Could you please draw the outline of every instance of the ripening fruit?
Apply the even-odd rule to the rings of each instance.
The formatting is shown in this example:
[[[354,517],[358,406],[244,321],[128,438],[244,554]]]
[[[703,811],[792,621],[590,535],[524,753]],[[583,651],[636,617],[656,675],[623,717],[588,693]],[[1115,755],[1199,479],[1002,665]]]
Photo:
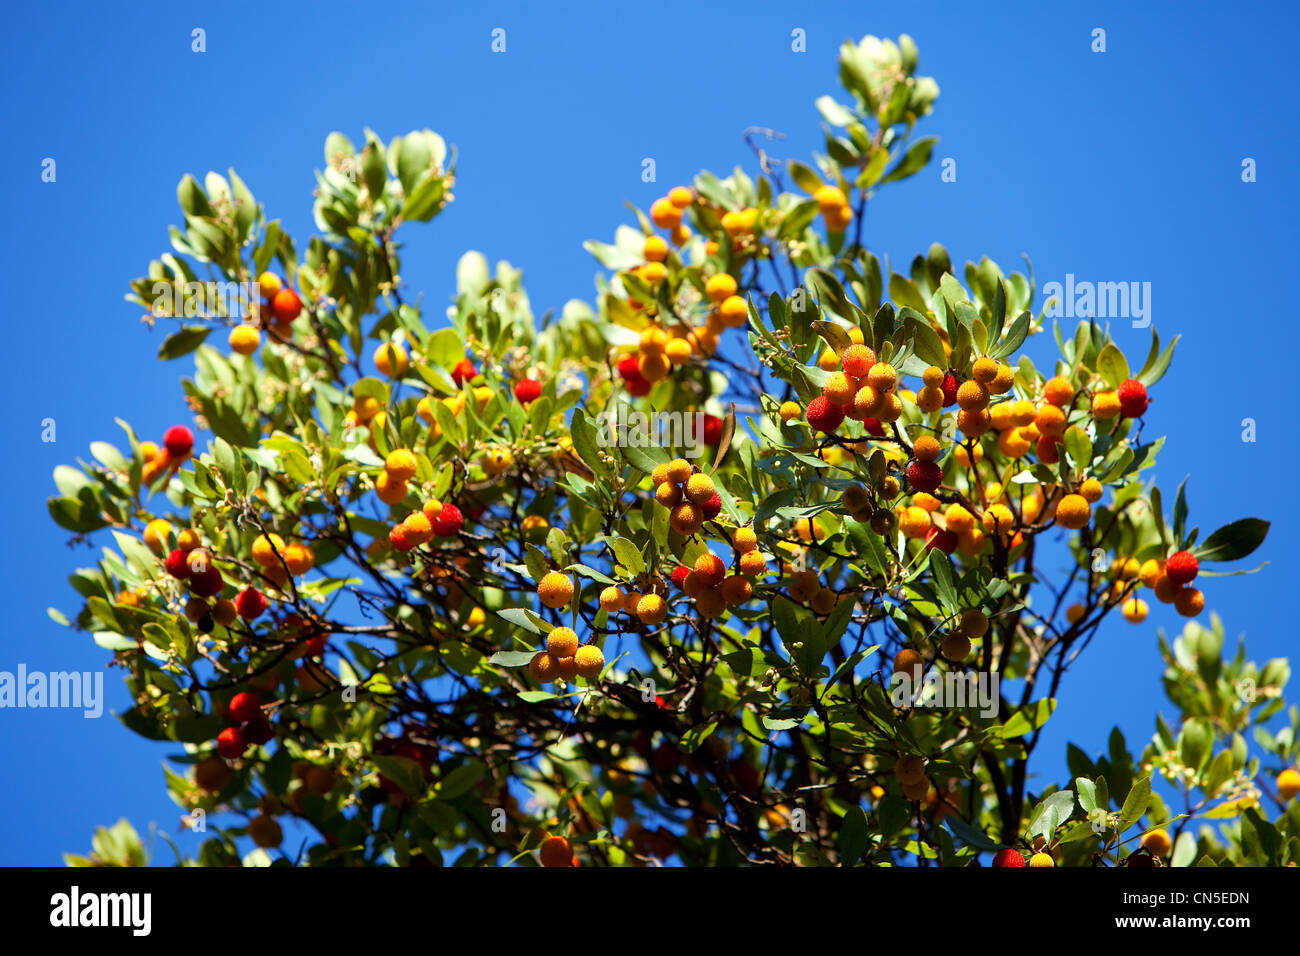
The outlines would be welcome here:
[[[662,229],[673,229],[681,224],[683,214],[681,209],[671,203],[668,198],[664,197],[654,201],[650,208],[650,216],[655,225]]]
[[[1103,494],[1103,487],[1097,479],[1090,478],[1081,483],[1078,490],[1079,494],[1090,504],[1094,504],[1102,498]]]
[[[1195,617],[1203,610],[1205,602],[1204,595],[1199,589],[1192,587],[1183,587],[1177,593],[1174,603],[1177,612],[1183,617]]]
[[[220,570],[213,565],[204,572],[196,574],[191,574],[189,581],[190,590],[195,595],[201,597],[212,597],[219,593],[224,586],[224,582]]]
[[[923,508],[914,505],[902,509],[898,515],[898,527],[905,537],[910,539],[923,537],[931,528],[931,521],[929,513]]]
[[[1091,407],[1093,417],[1097,419],[1110,419],[1120,415],[1121,405],[1117,392],[1112,391],[1094,393]]]
[[[724,579],[720,587],[722,597],[726,604],[733,607],[741,605],[749,601],[752,596],[753,590],[751,582],[745,577],[741,575],[730,575]]]
[[[393,478],[390,472],[385,471],[378,476],[375,481],[376,494],[383,503],[390,505],[395,505],[404,499],[408,492],[407,482]]]
[[[685,487],[685,496],[693,503],[702,507],[714,494],[716,490],[713,480],[709,476],[702,473],[690,475]]]
[[[746,324],[748,320],[748,306],[744,299],[737,295],[733,295],[726,298],[718,307],[718,314],[724,326],[728,328],[738,328]]]
[[[1292,768],[1288,768],[1281,772],[1277,778],[1276,784],[1279,797],[1284,801],[1289,801],[1300,793],[1300,772]]]
[[[803,411],[802,407],[797,401],[788,401],[781,404],[779,408],[779,415],[783,422],[786,423],[797,420],[802,417]]]
[[[251,325],[242,324],[232,329],[229,335],[228,343],[235,353],[246,356],[253,354],[260,347],[261,337],[260,331]]]
[[[272,816],[260,814],[250,820],[248,827],[249,836],[258,847],[269,849],[280,846],[283,840],[283,834],[281,826]]]
[[[143,541],[154,553],[161,553],[166,548],[167,538],[172,529],[172,525],[164,519],[159,518],[148,522],[143,533]]]
[[[841,362],[843,369],[846,374],[855,378],[860,378],[869,375],[871,369],[876,363],[876,353],[870,348],[861,344],[852,344],[841,354]]]
[[[407,540],[415,547],[426,543],[432,539],[434,535],[432,523],[422,511],[416,511],[407,516],[401,523],[402,532]]]
[[[1142,584],[1148,587],[1154,587],[1157,580],[1164,570],[1161,562],[1156,559],[1149,559],[1140,565],[1138,574],[1138,578]]]
[[[575,656],[579,645],[578,635],[569,627],[556,627],[546,636],[546,652],[556,659]]]
[[[923,758],[915,755],[904,755],[899,757],[895,763],[893,770],[895,776],[902,784],[916,784],[925,778],[925,762]]]
[[[523,378],[514,386],[515,399],[526,407],[542,395],[542,383],[535,379]]]
[[[1117,395],[1119,402],[1121,415],[1126,418],[1138,418],[1146,412],[1149,402],[1147,391],[1145,385],[1136,379],[1128,379],[1117,388]]]
[[[896,655],[893,664],[893,674],[904,672],[909,676],[913,684],[919,683],[923,674],[925,663],[923,656],[913,648],[905,648]]]
[[[602,590],[599,596],[599,601],[600,607],[608,613],[615,613],[622,609],[624,600],[624,596],[621,590],[616,586],[609,586]]]
[[[843,422],[846,413],[841,406],[833,404],[825,395],[816,397],[808,404],[805,417],[811,427],[816,430],[825,433],[833,433]]]
[[[238,615],[246,620],[253,620],[266,610],[267,604],[265,597],[256,588],[245,588],[236,596],[235,605]]]
[[[600,648],[591,644],[580,646],[574,656],[574,663],[578,675],[588,679],[593,679],[599,676],[605,665],[604,655]]]
[[[1164,857],[1169,853],[1172,847],[1172,840],[1167,830],[1160,828],[1147,833],[1142,839],[1142,845],[1153,857]]]
[[[1126,620],[1135,624],[1140,623],[1145,620],[1148,614],[1149,610],[1147,602],[1134,596],[1126,599],[1123,603],[1122,613]]]
[[[1022,868],[1027,866],[1026,860],[1020,852],[1013,848],[1006,848],[999,851],[994,857],[992,866],[996,868]]]
[[[1032,855],[1027,865],[1031,868],[1050,868],[1055,867],[1055,862],[1053,858],[1049,853],[1043,852],[1037,852]]]
[[[1003,533],[1009,533],[1014,530],[1015,522],[1015,516],[1007,506],[999,503],[991,504],[985,511],[982,520],[983,528],[988,534]]]
[[[688,537],[699,531],[703,524],[704,518],[702,510],[692,502],[682,502],[672,509],[669,516],[669,522],[672,529],[684,537]]]
[[[1007,365],[998,362],[996,374],[993,379],[987,386],[992,395],[1001,395],[1010,391],[1014,384],[1015,370]]]
[[[963,611],[960,616],[958,627],[961,632],[972,639],[981,638],[988,632],[990,626],[988,617],[981,610],[972,608]]]
[[[973,380],[968,380],[960,385],[957,390],[956,397],[957,403],[963,411],[980,411],[986,409],[989,403],[989,392],[985,385]]]
[[[1047,380],[1044,385],[1043,390],[1044,399],[1053,406],[1064,407],[1071,404],[1074,393],[1074,389],[1071,383],[1066,379],[1058,376]]]
[[[1052,405],[1044,405],[1039,408],[1034,422],[1042,436],[1055,436],[1063,434],[1067,424],[1065,414],[1059,407]]]
[[[766,560],[758,550],[741,553],[738,563],[739,568],[743,574],[753,577],[765,575],[767,571],[767,565]]]
[[[566,606],[572,601],[574,594],[574,585],[572,579],[568,576],[559,572],[552,571],[545,574],[537,586],[537,592],[543,605],[551,609],[556,609]]]
[[[951,633],[944,638],[941,647],[941,653],[944,658],[955,663],[963,661],[969,656],[971,649],[971,640],[962,633]]]
[[[871,366],[867,376],[867,384],[871,385],[878,393],[885,394],[893,391],[897,384],[897,373],[893,366],[888,363],[878,362]]]
[[[670,461],[667,466],[666,473],[666,480],[679,484],[684,484],[691,476],[692,471],[690,463],[684,459],[678,458]]]
[[[539,851],[539,859],[543,867],[570,867],[574,859],[574,851],[568,840],[560,835],[549,836],[541,843]]]
[[[752,527],[746,526],[737,529],[733,536],[733,549],[739,554],[750,552],[756,549],[758,545],[755,531]]]
[[[669,190],[667,197],[672,205],[679,209],[685,209],[690,206],[693,201],[693,192],[689,187],[683,186],[676,186]]]
[[[666,508],[671,509],[681,502],[682,498],[682,491],[681,486],[670,482],[664,482],[658,486],[655,492],[655,497],[659,504]]]
[[[823,394],[829,401],[838,406],[844,406],[852,402],[857,391],[856,383],[843,372],[831,372],[823,386]]]
[[[558,669],[556,660],[546,650],[536,654],[529,663],[529,672],[533,679],[543,684],[555,681],[558,676]]]
[[[973,363],[972,376],[975,381],[986,386],[993,382],[998,373],[998,362],[990,357],[980,357]]]
[[[636,615],[643,625],[652,626],[660,624],[667,617],[667,606],[662,597],[656,594],[645,594],[640,597],[636,606]]]
[[[943,392],[939,387],[931,386],[925,386],[917,393],[916,404],[923,413],[931,413],[943,407]]]
[[[973,514],[960,503],[952,503],[944,513],[944,522],[947,529],[955,534],[961,535],[976,528],[976,520]]]
[[[301,302],[298,296],[292,289],[282,288],[271,297],[271,311],[275,321],[281,324],[286,324],[297,318],[301,311]]]
[[[885,403],[885,397],[871,385],[862,385],[853,395],[851,407],[847,410],[846,414],[855,420],[864,422],[879,415]]]
[[[397,342],[379,344],[373,355],[373,360],[378,371],[386,377],[399,377],[405,373],[409,366],[409,360],[405,349]]]
[[[195,765],[194,776],[196,785],[205,792],[216,793],[223,789],[230,778],[231,772],[227,764],[219,756],[211,755],[201,760]]]
[[[173,462],[188,458],[193,450],[194,438],[192,431],[188,427],[181,425],[174,425],[167,429],[164,435],[163,444],[168,456]]]
[[[1067,621],[1072,624],[1076,623],[1086,615],[1086,609],[1085,605],[1076,602],[1068,607],[1066,613]]]
[[[1195,556],[1190,552],[1183,550],[1170,555],[1166,560],[1164,568],[1165,572],[1174,583],[1180,586],[1187,584],[1196,578],[1199,572],[1199,563]]]
[[[1087,525],[1091,516],[1091,506],[1085,498],[1078,494],[1068,494],[1061,499],[1057,506],[1056,513],[1056,519],[1059,524],[1068,529],[1075,530]]]
[[[918,461],[927,462],[935,462],[942,453],[942,447],[939,441],[931,435],[922,435],[916,439],[913,445],[913,455]]]
[[[415,476],[417,469],[417,461],[414,455],[407,449],[395,449],[386,456],[384,468],[394,482],[405,482]]]
[[[667,242],[661,237],[657,235],[651,235],[646,238],[643,249],[643,257],[649,262],[661,262],[665,259],[669,251]]]
[[[170,576],[183,580],[188,578],[191,573],[188,563],[186,553],[178,548],[170,552],[164,562],[165,569]]]

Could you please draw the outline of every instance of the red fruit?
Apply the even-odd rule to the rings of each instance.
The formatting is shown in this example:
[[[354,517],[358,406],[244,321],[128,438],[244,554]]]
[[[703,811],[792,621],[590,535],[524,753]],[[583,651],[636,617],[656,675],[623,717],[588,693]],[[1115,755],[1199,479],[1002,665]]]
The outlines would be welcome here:
[[[538,398],[542,392],[542,386],[540,382],[534,379],[524,378],[515,385],[514,392],[515,396],[520,403],[526,406]]]
[[[671,707],[662,695],[655,695],[655,705],[661,709],[671,709]]]
[[[951,556],[958,543],[957,535],[949,531],[932,527],[926,534],[924,546],[927,551],[936,547]]]
[[[301,312],[301,302],[298,296],[292,289],[282,288],[273,298],[271,304],[271,310],[276,323],[285,323],[292,322]]]
[[[691,569],[684,565],[678,565],[672,573],[671,579],[674,585],[680,589],[684,587],[685,580]]]
[[[816,430],[827,434],[832,433],[842,424],[845,416],[844,408],[832,403],[824,396],[816,396],[807,406],[805,416],[810,426]]]
[[[1129,867],[1154,868],[1156,865],[1154,858],[1144,849],[1140,849],[1130,854],[1123,865]]]
[[[189,585],[192,593],[200,597],[213,597],[220,593],[224,586],[224,581],[220,571],[214,566],[210,566],[206,571],[191,575]]]
[[[709,552],[698,557],[694,566],[695,574],[711,588],[720,585],[726,574],[726,565],[720,557]]]
[[[193,450],[194,438],[192,431],[188,427],[181,425],[174,425],[165,432],[163,441],[169,457],[174,460],[188,458]]]
[[[1147,410],[1149,402],[1146,386],[1136,379],[1129,379],[1122,383],[1117,390],[1122,416],[1128,418],[1140,417]]]
[[[631,395],[635,397],[643,397],[648,394],[653,384],[641,377],[625,379],[624,386]]]
[[[723,425],[722,419],[717,416],[709,414],[704,414],[704,420],[703,435],[705,443],[712,447],[716,447],[721,442]]]
[[[220,732],[217,739],[217,747],[219,754],[227,759],[233,759],[243,756],[247,748],[247,741],[242,730],[238,727],[227,727]]]
[[[402,552],[406,552],[411,550],[415,547],[415,543],[409,540],[406,534],[403,526],[399,524],[390,529],[389,536],[390,545],[397,550]]]
[[[170,552],[165,561],[165,569],[169,575],[182,580],[189,578],[190,572],[186,558],[186,553],[178,548]]]
[[[271,724],[259,715],[244,726],[243,731],[246,741],[255,746],[260,746],[267,743],[275,737],[274,730]]]
[[[908,468],[907,475],[910,487],[916,492],[932,493],[942,484],[943,476],[942,468],[936,462],[913,461]]]
[[[455,384],[459,386],[477,376],[478,372],[476,367],[470,359],[467,357],[461,360],[451,371],[451,376]]]
[[[620,375],[623,379],[643,378],[640,372],[638,359],[636,355],[627,355],[618,362],[617,368]]]
[[[721,510],[722,502],[719,492],[715,491],[713,495],[701,506],[701,511],[705,520],[712,520],[717,517]]]
[[[235,600],[237,614],[246,620],[253,620],[266,610],[267,604],[265,597],[257,590],[253,588],[244,588],[237,596]]]
[[[229,707],[229,714],[232,719],[240,723],[245,723],[260,717],[262,702],[256,694],[246,692],[242,692],[235,695],[231,700]]]
[[[319,634],[309,638],[305,643],[307,657],[320,657],[324,653],[327,641],[327,635]]]
[[[433,522],[433,529],[436,535],[445,537],[457,535],[463,527],[464,520],[460,509],[455,504],[444,504],[442,509]]]
[[[1027,862],[1022,854],[1018,851],[1012,848],[1006,848],[998,852],[994,857],[992,867],[1001,867],[1022,868],[1027,867]]]
[[[957,399],[957,393],[960,383],[954,374],[950,372],[945,374],[941,387],[943,394],[943,407],[949,407],[956,403]]]
[[[866,432],[873,437],[884,437],[886,433],[883,425],[878,418],[869,417],[863,420],[863,424]]]
[[[1168,578],[1176,584],[1181,586],[1189,583],[1196,578],[1199,572],[1199,564],[1197,558],[1189,551],[1179,551],[1169,557],[1165,565],[1165,571]]]

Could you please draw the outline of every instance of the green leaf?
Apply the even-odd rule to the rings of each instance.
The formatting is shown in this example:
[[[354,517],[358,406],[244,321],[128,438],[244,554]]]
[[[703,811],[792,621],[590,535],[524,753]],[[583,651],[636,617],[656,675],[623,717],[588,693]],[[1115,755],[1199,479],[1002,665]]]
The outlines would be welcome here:
[[[869,828],[866,815],[860,806],[852,806],[845,814],[841,822],[837,843],[841,865],[850,866],[858,862],[868,845],[869,839]]]
[[[646,567],[645,561],[640,551],[632,541],[621,537],[608,538],[608,542],[620,564],[635,576],[644,574]]]
[[[1192,550],[1199,562],[1220,562],[1233,561],[1247,556],[1257,549],[1264,540],[1270,527],[1270,522],[1256,518],[1244,518],[1217,529],[1202,543]]]
[[[919,140],[910,147],[904,157],[883,178],[882,183],[900,180],[912,175],[924,167],[929,161],[934,146],[938,141],[936,137],[927,137]]]
[[[1124,801],[1120,814],[1120,824],[1119,829],[1121,833],[1143,816],[1150,802],[1151,792],[1150,775],[1138,779],[1133,783]]]
[[[1116,388],[1131,377],[1127,361],[1121,350],[1109,341],[1102,349],[1097,358],[1096,368],[1099,373],[1111,388]]]
[[[1055,710],[1056,702],[1055,698],[1044,698],[1028,704],[1011,717],[998,731],[999,735],[1004,738],[1011,738],[1020,736],[1033,731],[1045,724]]]
[[[158,357],[164,360],[170,360],[190,353],[199,347],[212,331],[212,327],[187,326],[167,337],[159,348]]]

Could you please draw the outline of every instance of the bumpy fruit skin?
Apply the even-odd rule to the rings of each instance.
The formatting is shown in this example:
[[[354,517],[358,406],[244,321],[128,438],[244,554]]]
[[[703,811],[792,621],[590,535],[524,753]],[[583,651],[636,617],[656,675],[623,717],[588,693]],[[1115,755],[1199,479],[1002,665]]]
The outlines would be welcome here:
[[[692,474],[686,483],[684,491],[686,498],[698,506],[702,506],[714,495],[716,490],[713,481],[709,476],[702,473]]]
[[[168,574],[175,578],[183,580],[189,578],[191,573],[188,564],[187,553],[178,548],[169,553],[165,561],[165,568]]]
[[[384,468],[394,482],[405,482],[415,476],[417,468],[417,461],[414,455],[407,449],[395,449],[386,456]]]
[[[237,613],[246,620],[253,620],[266,610],[267,604],[265,597],[258,590],[251,588],[245,588],[236,596],[235,603]]]
[[[916,439],[913,445],[913,457],[919,461],[936,462],[942,453],[942,447],[938,439],[930,435],[922,435]]]
[[[690,463],[684,459],[678,458],[670,461],[667,466],[666,475],[666,480],[670,481],[677,484],[683,484],[689,480],[692,471]]]
[[[1277,779],[1276,784],[1279,796],[1284,801],[1289,801],[1300,793],[1300,772],[1292,768],[1288,768],[1280,773]]]
[[[1141,382],[1135,379],[1129,379],[1122,383],[1117,390],[1121,415],[1126,418],[1136,418],[1144,414],[1148,408],[1149,400],[1146,388]]]
[[[188,458],[193,450],[194,438],[192,431],[188,427],[181,425],[174,425],[167,429],[164,435],[163,443],[168,455],[171,460],[175,461]]]
[[[449,537],[459,534],[463,526],[463,516],[458,506],[451,504],[444,504],[433,519],[432,524],[435,535],[443,537]]]
[[[245,723],[260,717],[262,702],[255,693],[243,692],[237,694],[232,698],[228,709],[230,718],[240,723]]]
[[[932,493],[942,484],[943,476],[942,468],[938,465],[931,461],[914,461],[908,468],[907,476],[910,485],[914,491]]]
[[[548,634],[546,640],[546,652],[556,659],[575,656],[579,646],[579,640],[576,632],[567,627],[556,627]]]
[[[1142,846],[1155,857],[1163,857],[1169,854],[1172,847],[1172,841],[1167,830],[1160,828],[1147,833],[1142,840]]]
[[[1028,864],[1029,868],[1051,868],[1055,867],[1055,862],[1053,858],[1050,854],[1043,852],[1037,852],[1032,855]]]
[[[739,567],[742,573],[751,577],[766,575],[767,569],[766,560],[758,550],[741,553],[739,561]]]
[[[1049,403],[1058,407],[1065,407],[1071,403],[1074,393],[1073,387],[1068,380],[1060,377],[1053,377],[1044,384],[1043,393],[1044,399]]]
[[[667,606],[662,597],[656,594],[644,594],[637,601],[635,613],[641,623],[647,626],[653,626],[661,623],[667,616]]]
[[[870,348],[861,344],[852,344],[841,354],[841,363],[845,373],[855,378],[861,378],[868,375],[871,369],[876,363],[876,353]]]
[[[828,434],[833,433],[843,422],[846,413],[841,406],[833,404],[825,395],[815,397],[808,405],[805,413],[805,417],[811,427],[818,431]]]
[[[459,388],[464,382],[473,380],[478,374],[477,368],[469,357],[465,357],[458,362],[451,371],[451,377],[454,382]]]
[[[1196,578],[1199,572],[1199,562],[1191,552],[1185,551],[1179,551],[1169,556],[1165,563],[1165,572],[1174,583],[1181,586],[1189,583]]]
[[[218,753],[227,759],[235,759],[243,756],[247,748],[247,742],[241,729],[237,727],[227,727],[218,734],[217,741]]]
[[[706,282],[706,295],[713,303],[719,303],[736,294],[737,288],[736,280],[730,275],[726,273],[721,273],[711,276]]]
[[[1057,506],[1056,515],[1057,522],[1065,528],[1073,530],[1081,528],[1087,525],[1091,516],[1091,507],[1085,498],[1077,494],[1068,494],[1061,499]]]
[[[604,655],[600,648],[591,644],[580,646],[574,656],[575,667],[578,675],[588,679],[593,679],[599,676],[605,665]]]
[[[913,648],[905,648],[894,657],[893,670],[895,674],[905,672],[915,685],[919,682],[923,674],[925,662],[923,656]]]
[[[532,678],[542,684],[554,682],[558,675],[558,668],[556,660],[545,650],[535,655],[529,663],[529,671]]]
[[[574,858],[574,851],[568,840],[562,836],[554,835],[546,838],[542,843],[539,849],[539,859],[543,867],[568,867],[572,865]]]
[[[395,505],[404,499],[409,490],[406,482],[394,479],[390,473],[386,471],[378,476],[375,482],[376,494],[383,503],[390,505]]]
[[[543,604],[550,609],[557,609],[568,605],[574,597],[574,586],[572,580],[567,575],[553,571],[544,575],[537,588],[537,592]]]
[[[941,653],[945,659],[955,663],[963,661],[969,656],[971,649],[971,641],[964,634],[954,633],[946,636],[941,645]]]
[[[669,518],[670,526],[678,533],[686,537],[694,534],[699,531],[705,519],[702,510],[694,504],[689,502],[682,502],[671,510]]]
[[[994,857],[992,866],[996,868],[1023,868],[1027,866],[1025,858],[1021,853],[1013,848],[1006,848],[999,851]]]
[[[198,574],[192,574],[190,578],[190,589],[193,594],[202,597],[212,597],[218,594],[225,585],[220,570],[213,566]]]
[[[703,420],[703,426],[702,431],[705,444],[711,447],[715,447],[720,444],[722,436],[723,426],[723,420],[717,416],[709,414],[705,414]]]
[[[1078,490],[1080,495],[1091,504],[1097,503],[1102,497],[1104,492],[1102,486],[1098,480],[1090,478],[1081,483]]]
[[[694,572],[702,583],[707,587],[714,587],[720,584],[726,575],[726,565],[719,556],[711,553],[706,553],[699,556],[694,563]]]

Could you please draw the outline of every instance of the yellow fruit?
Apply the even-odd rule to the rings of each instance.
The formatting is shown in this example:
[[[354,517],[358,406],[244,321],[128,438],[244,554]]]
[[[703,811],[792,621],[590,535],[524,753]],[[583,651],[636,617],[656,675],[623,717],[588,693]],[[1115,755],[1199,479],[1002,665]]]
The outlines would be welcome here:
[[[788,401],[781,404],[779,410],[779,414],[783,422],[788,423],[801,418],[803,414],[802,406],[798,402],[792,401]]]
[[[579,645],[578,635],[569,627],[556,627],[546,636],[546,652],[556,659],[575,656]]]
[[[683,214],[681,209],[672,204],[668,198],[664,197],[654,201],[650,208],[650,216],[655,225],[662,229],[673,229],[681,224]]]
[[[1061,499],[1057,506],[1056,513],[1057,522],[1063,527],[1073,530],[1081,528],[1087,525],[1091,516],[1091,506],[1085,498],[1078,494],[1068,494]]]
[[[857,392],[856,381],[850,378],[842,372],[831,372],[823,386],[823,394],[830,402],[836,405],[846,405],[853,401]]]
[[[899,757],[894,766],[893,771],[896,778],[903,784],[916,784],[925,778],[925,762],[922,757],[911,755],[905,755]]]
[[[299,542],[293,542],[287,545],[283,553],[285,563],[290,573],[295,576],[299,576],[308,572],[314,567],[315,556],[313,550],[308,546]]]
[[[673,338],[666,346],[665,355],[668,360],[675,364],[681,364],[687,362],[693,353],[693,349],[690,342],[684,338]]]
[[[942,407],[944,396],[941,388],[934,386],[924,386],[917,395],[916,402],[921,411],[927,414],[936,411]]]
[[[1048,853],[1044,852],[1037,852],[1032,855],[1029,861],[1028,866],[1032,868],[1051,868],[1055,866],[1054,858]]]
[[[643,250],[643,255],[646,260],[650,262],[662,262],[666,257],[668,253],[668,244],[663,238],[657,235],[651,235],[646,238]]]
[[[643,625],[652,626],[660,624],[667,617],[667,606],[662,597],[656,594],[645,594],[638,600],[636,608],[636,615]]]
[[[765,575],[767,571],[767,565],[766,560],[758,550],[741,553],[738,563],[741,572],[752,577]]]
[[[391,480],[397,482],[405,482],[415,476],[417,469],[417,461],[415,457],[408,449],[397,449],[390,452],[386,457],[384,467]]]
[[[1066,379],[1059,377],[1053,377],[1045,382],[1043,389],[1043,395],[1045,400],[1052,405],[1062,407],[1069,405],[1073,399],[1074,389],[1071,383]]]
[[[991,426],[990,414],[985,410],[972,411],[963,409],[958,412],[957,420],[958,428],[965,435],[971,438],[977,438],[990,430]]]
[[[616,586],[609,586],[602,590],[599,596],[599,603],[601,608],[609,613],[615,613],[622,608],[624,600],[623,592]]]
[[[674,531],[683,536],[689,536],[695,534],[703,525],[703,514],[699,507],[690,502],[682,502],[672,509],[669,518],[670,525]]]
[[[1288,768],[1281,772],[1278,777],[1276,783],[1279,796],[1283,801],[1289,801],[1300,793],[1300,772],[1292,768]]]
[[[376,494],[383,503],[394,506],[405,498],[408,491],[408,487],[405,481],[397,481],[392,478],[390,473],[386,471],[379,475],[375,482]]]
[[[818,203],[821,212],[826,213],[847,205],[848,200],[843,191],[834,185],[826,184],[818,188],[812,196]]]
[[[980,357],[973,363],[972,376],[975,381],[986,386],[993,381],[997,374],[998,364],[994,359],[987,357]]]
[[[693,194],[691,189],[685,186],[676,186],[670,190],[667,197],[669,201],[674,207],[684,210],[692,204],[693,200]]]
[[[556,609],[568,605],[574,596],[574,584],[570,577],[560,572],[552,571],[545,574],[538,584],[537,592],[543,604],[550,609]],[[572,656],[571,655],[556,655],[558,656]]]
[[[702,473],[690,475],[685,487],[685,495],[690,502],[701,507],[709,501],[715,493],[716,489],[713,481],[709,476]]]
[[[931,527],[931,520],[929,512],[920,507],[910,506],[902,510],[898,517],[898,525],[900,530],[906,538],[915,539],[924,537]]]
[[[692,472],[691,466],[689,462],[682,458],[678,458],[668,462],[666,475],[667,480],[679,484],[685,484],[691,476]]]
[[[1167,830],[1160,828],[1145,834],[1142,839],[1142,846],[1155,857],[1165,857],[1172,848],[1172,840]]]
[[[251,555],[255,561],[264,568],[280,562],[277,553],[282,555],[285,550],[285,542],[279,535],[272,533],[268,535],[264,534],[255,539],[251,548]]]
[[[979,555],[983,550],[985,539],[984,531],[978,527],[958,534],[958,549],[963,555],[972,556]]]
[[[929,435],[922,435],[916,439],[913,445],[913,454],[917,461],[934,462],[942,455],[942,446],[937,439]]]
[[[904,673],[909,677],[913,684],[919,683],[924,672],[925,664],[923,656],[913,648],[905,648],[896,655],[893,664],[893,674]]]
[[[155,553],[162,553],[167,547],[168,543],[167,539],[172,529],[172,525],[164,519],[159,518],[151,521],[146,525],[143,534],[144,543]]]
[[[984,530],[989,534],[997,533],[1008,534],[1014,530],[1016,520],[1014,515],[1006,505],[1000,504],[992,504],[985,511],[982,521]]]
[[[1163,571],[1163,567],[1160,561],[1156,559],[1149,559],[1140,565],[1138,577],[1142,584],[1148,587],[1154,587],[1157,580]]]
[[[867,384],[871,385],[878,393],[891,393],[897,384],[897,373],[892,365],[882,362],[878,362],[872,366],[867,376]]]
[[[718,308],[719,315],[724,326],[730,328],[738,328],[748,323],[748,306],[743,298],[737,295],[732,295],[723,301]]]
[[[989,391],[983,384],[973,380],[968,380],[960,385],[957,391],[957,402],[960,408],[965,411],[978,411],[986,409],[989,403]]]
[[[387,377],[399,377],[405,373],[409,366],[409,360],[405,350],[399,343],[382,343],[376,349],[373,356],[373,360],[379,372]]]
[[[260,345],[261,339],[261,332],[251,325],[242,324],[232,329],[229,335],[228,343],[233,351],[240,355],[247,356],[255,353]]]
[[[1090,478],[1081,483],[1078,490],[1079,494],[1090,504],[1098,502],[1103,496],[1103,488],[1098,480]]]
[[[605,665],[604,655],[600,648],[594,645],[589,644],[579,647],[574,657],[575,665],[578,675],[588,679],[592,679],[600,675]]]
[[[1145,620],[1148,614],[1148,607],[1147,602],[1136,597],[1130,597],[1124,601],[1122,613],[1126,620],[1132,623],[1140,623]]]
[[[1035,423],[1041,435],[1058,436],[1064,433],[1066,426],[1066,415],[1059,407],[1048,404],[1040,407],[1035,418]]]

